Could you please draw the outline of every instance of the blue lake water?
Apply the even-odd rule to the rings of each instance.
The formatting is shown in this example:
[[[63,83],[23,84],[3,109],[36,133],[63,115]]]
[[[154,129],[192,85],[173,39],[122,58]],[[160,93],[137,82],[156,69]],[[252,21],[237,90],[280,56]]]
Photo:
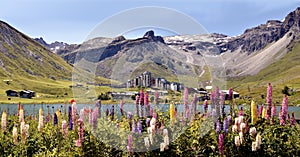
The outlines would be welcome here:
[[[22,106],[24,106],[25,115],[30,115],[34,114],[37,115],[41,106],[43,109],[44,113],[48,113],[48,111],[52,114],[54,114],[52,113],[58,109],[59,109],[63,112],[62,113],[66,112],[67,113],[68,106],[70,106],[69,104],[65,105],[66,104],[27,104]],[[0,104],[0,108],[1,114],[4,109],[9,114],[17,114],[18,109],[18,105],[16,104]],[[114,105],[116,115],[121,115],[120,110],[119,104],[113,104],[109,105],[105,104],[106,105],[102,105],[101,110],[104,113],[107,109],[111,109],[112,105]],[[295,115],[295,119],[300,119],[300,107],[294,106],[289,106],[288,108],[288,112],[290,115],[293,111]],[[124,111],[126,112],[130,112],[134,114],[135,114],[135,104],[124,104]],[[167,111],[169,108],[169,104],[160,104],[156,107],[161,111]],[[91,105],[77,104],[77,107],[78,111],[84,107],[90,108],[88,107],[94,108],[95,106],[96,105]],[[184,111],[184,105],[180,104],[175,105],[176,108],[179,113]],[[203,105],[198,105],[197,108],[197,112],[199,112],[203,113]],[[230,106],[229,105],[225,105],[225,113],[229,113]],[[240,105],[239,108],[242,107],[245,109],[249,109],[251,107],[248,105]],[[278,116],[281,106],[277,106],[277,114]],[[208,110],[210,110],[210,105],[208,105]]]

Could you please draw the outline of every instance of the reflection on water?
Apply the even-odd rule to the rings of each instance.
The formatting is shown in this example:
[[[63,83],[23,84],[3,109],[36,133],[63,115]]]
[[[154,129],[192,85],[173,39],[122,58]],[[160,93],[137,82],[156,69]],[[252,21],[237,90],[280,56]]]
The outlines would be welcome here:
[[[50,115],[58,109],[63,113],[67,113],[67,111],[69,104],[65,105],[66,104],[27,104],[22,106],[24,106],[25,115],[30,115],[34,114],[37,115],[40,108],[42,107],[44,111],[44,113],[46,113],[50,112]],[[18,109],[18,105],[16,104],[1,104],[0,107],[0,111],[7,110],[5,111],[9,114],[17,114]],[[300,107],[294,106],[289,106],[288,108],[288,112],[290,115],[293,111],[295,113],[295,117],[296,119],[300,119]],[[124,109],[126,112],[130,112],[135,114],[135,104],[124,104]],[[167,111],[169,108],[169,104],[161,104],[155,107],[161,111]],[[89,108],[94,108],[95,106],[96,105],[91,105],[77,104],[77,107],[78,111],[84,107]],[[110,110],[113,104],[109,105],[102,105],[101,110],[103,113],[108,109]],[[179,113],[184,111],[184,105],[180,104],[175,105],[176,108]],[[115,110],[116,115],[121,115],[119,104],[114,104]],[[203,105],[198,105],[197,108],[197,112],[199,112],[203,113]],[[243,106],[244,110],[248,110],[250,109],[250,105],[240,105],[239,108]],[[229,105],[225,105],[225,112],[228,113],[230,108]],[[281,106],[277,106],[277,116],[278,114]],[[210,106],[209,104],[208,111],[210,110]],[[151,106],[155,108],[154,104]]]

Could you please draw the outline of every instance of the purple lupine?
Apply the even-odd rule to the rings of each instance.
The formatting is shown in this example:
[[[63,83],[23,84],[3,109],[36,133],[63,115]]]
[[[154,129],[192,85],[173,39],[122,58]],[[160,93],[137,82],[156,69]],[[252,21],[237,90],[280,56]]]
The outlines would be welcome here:
[[[226,134],[228,133],[229,123],[227,118],[225,116],[223,123],[223,129]]]
[[[78,121],[78,140],[76,140],[76,145],[77,147],[81,147],[83,142],[84,142],[84,124],[82,120],[80,118]]]
[[[133,116],[131,112],[127,112],[129,113],[126,115],[128,115],[128,119],[131,120]]]
[[[120,110],[122,117],[124,115],[123,111],[125,110],[123,110],[124,104],[122,99],[120,102]]]
[[[72,115],[72,108],[73,107],[69,106],[68,113],[69,127],[70,130],[73,130],[73,126]]]
[[[239,116],[244,116],[243,107],[241,107],[239,112]]]
[[[136,95],[136,102],[135,100],[136,106],[136,113],[139,117],[139,104],[140,100],[138,99],[140,98],[139,95]]]
[[[233,89],[231,88],[229,88],[228,100],[232,100],[233,96]]]
[[[297,122],[296,121],[294,114],[294,111],[292,114],[292,118],[290,120],[290,124],[291,126],[295,126]]]
[[[272,101],[272,87],[271,83],[268,83],[267,94],[267,98],[266,96],[268,106],[267,109],[266,119],[270,119],[271,115]]]
[[[141,134],[142,132],[142,128],[143,130],[142,125],[142,124],[140,120],[139,120],[137,125],[138,133]]]
[[[132,150],[132,135],[128,135],[128,141],[127,148],[128,152],[130,152],[131,154]]]
[[[216,124],[216,132],[219,133],[220,133],[221,129],[221,125],[219,121],[217,121]]]
[[[228,126],[232,124],[232,118],[230,114],[227,118]]]
[[[159,103],[159,94],[157,90],[155,93],[155,104],[158,105]]]
[[[188,109],[189,111],[188,106],[188,89],[186,86],[184,89],[184,107],[186,115],[186,118],[190,118],[188,116]]]
[[[280,124],[283,125],[284,125],[287,118],[288,104],[288,100],[287,95],[285,95],[282,103],[281,111],[282,113],[281,112]]]
[[[136,125],[136,120],[134,120],[132,126],[132,133],[137,133],[138,132],[137,123]]]
[[[203,104],[204,109],[204,113],[207,113],[208,105],[208,101],[206,99]]]
[[[112,105],[110,116],[111,116],[111,119],[113,122],[114,118],[114,113],[115,115],[114,110],[114,105]]]
[[[147,91],[146,92],[144,95],[144,104],[146,108],[146,116],[149,116],[150,115],[150,111],[149,100],[149,95]]]
[[[218,147],[220,156],[223,156],[224,152],[224,135],[223,134],[219,134],[218,143]]]
[[[59,124],[58,123],[58,118],[56,113],[54,113],[53,120],[53,125]]]
[[[148,118],[146,120],[146,126],[149,127],[150,125],[150,120],[152,119]]]

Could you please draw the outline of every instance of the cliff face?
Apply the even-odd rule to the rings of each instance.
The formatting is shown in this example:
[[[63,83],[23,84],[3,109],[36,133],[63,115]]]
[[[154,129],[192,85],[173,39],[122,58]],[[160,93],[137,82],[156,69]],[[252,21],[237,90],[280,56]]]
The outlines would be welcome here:
[[[270,20],[266,23],[250,29],[248,29],[241,35],[237,37],[233,38],[227,42],[221,43],[218,45],[220,48],[222,52],[229,51],[234,51],[240,48],[241,52],[246,52],[250,54],[254,52],[259,51],[263,49],[269,44],[277,41],[281,38],[287,33],[291,35],[297,36],[299,32],[300,18],[300,8],[297,8],[296,10],[287,15],[283,22],[275,20]]]

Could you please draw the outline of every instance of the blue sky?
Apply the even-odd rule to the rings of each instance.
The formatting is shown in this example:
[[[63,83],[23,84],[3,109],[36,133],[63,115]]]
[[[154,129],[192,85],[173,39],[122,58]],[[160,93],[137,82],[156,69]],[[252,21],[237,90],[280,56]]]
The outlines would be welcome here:
[[[217,32],[233,36],[243,33],[245,29],[253,27],[263,23],[270,19],[282,20],[286,15],[300,5],[300,0],[179,0],[119,0],[110,0],[106,1],[94,0],[31,0],[0,0],[1,7],[0,12],[0,20],[4,21],[31,37],[43,37],[47,42],[60,41],[71,43],[79,43],[85,40],[90,32],[100,24],[104,22],[112,16],[129,9],[147,6],[154,6],[170,8],[189,16],[194,19],[204,27],[209,33]],[[127,37],[133,37],[142,31],[130,31],[134,33],[127,33]],[[171,34],[161,31],[161,34],[171,35]],[[121,20],[119,25],[122,25]],[[133,20],[128,22],[135,22]]]

